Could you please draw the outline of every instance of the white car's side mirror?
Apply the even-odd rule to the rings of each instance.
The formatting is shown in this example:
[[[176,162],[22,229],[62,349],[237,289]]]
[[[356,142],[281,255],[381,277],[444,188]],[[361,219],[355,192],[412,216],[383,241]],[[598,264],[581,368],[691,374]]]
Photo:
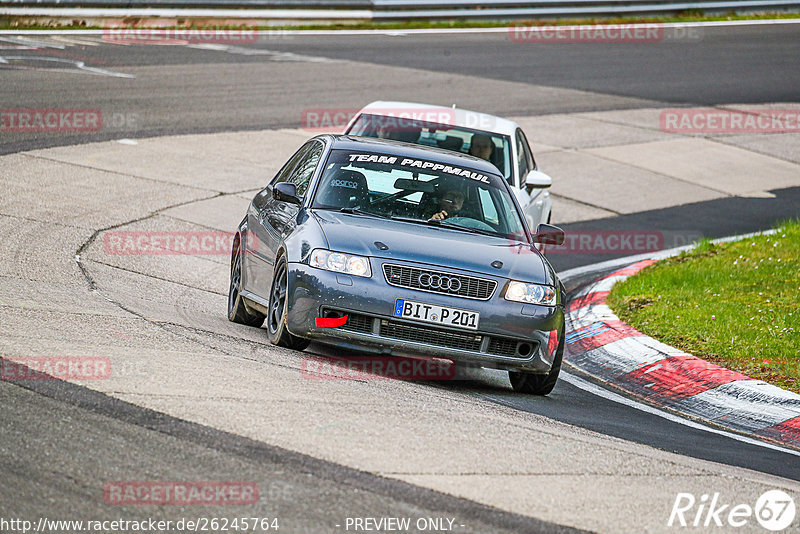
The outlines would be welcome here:
[[[532,170],[527,175],[525,181],[525,187],[529,194],[534,188],[549,188],[552,184],[552,178],[540,171]]]

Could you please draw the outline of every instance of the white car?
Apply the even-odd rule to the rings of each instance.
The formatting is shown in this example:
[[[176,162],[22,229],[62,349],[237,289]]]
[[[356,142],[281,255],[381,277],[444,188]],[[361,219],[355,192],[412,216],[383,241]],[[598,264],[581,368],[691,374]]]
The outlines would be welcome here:
[[[529,227],[533,232],[540,223],[549,223],[551,216],[551,200],[548,190],[553,180],[538,168],[525,135],[517,123],[495,116],[463,109],[404,102],[375,101],[363,108],[353,117],[343,134],[370,137],[382,137],[429,146],[478,155],[472,141],[475,134],[488,136],[493,144],[489,159],[504,175],[524,212]]]

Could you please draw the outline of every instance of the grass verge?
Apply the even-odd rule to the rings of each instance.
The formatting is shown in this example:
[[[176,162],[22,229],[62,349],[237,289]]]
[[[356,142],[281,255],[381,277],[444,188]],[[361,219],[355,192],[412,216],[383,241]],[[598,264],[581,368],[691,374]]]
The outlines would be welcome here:
[[[602,17],[578,19],[567,19],[500,20],[490,21],[460,20],[416,20],[389,22],[314,23],[310,24],[256,25],[258,30],[390,30],[504,27],[512,25],[531,26],[616,24],[692,22],[744,20],[800,19],[800,13],[775,12],[757,13],[733,13],[718,15],[706,15],[698,11],[688,11],[674,15],[654,16]],[[103,26],[89,24],[81,20],[62,21],[53,19],[45,24],[41,22],[42,17],[5,16],[0,18],[0,29],[25,30],[70,29],[103,29]],[[209,26],[205,22],[183,17],[187,23],[176,25],[151,26],[154,19],[147,19],[150,25],[142,27],[165,29],[179,29]],[[138,17],[125,18],[125,24],[131,27],[138,27]],[[254,29],[248,21],[247,29]]]
[[[800,394],[800,219],[781,224],[776,234],[716,245],[704,240],[692,251],[654,264],[614,287],[608,299],[608,304],[622,320],[649,336],[699,357]]]

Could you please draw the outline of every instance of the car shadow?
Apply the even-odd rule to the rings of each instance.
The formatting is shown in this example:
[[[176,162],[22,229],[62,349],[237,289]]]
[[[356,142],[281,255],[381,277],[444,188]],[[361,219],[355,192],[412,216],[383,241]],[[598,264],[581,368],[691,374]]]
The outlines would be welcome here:
[[[326,363],[330,366],[352,364],[359,371],[345,376],[343,372],[326,378],[338,378],[357,381],[380,380],[394,380],[406,382],[415,382],[431,386],[467,393],[490,393],[499,394],[512,391],[508,378],[507,372],[497,369],[491,369],[463,363],[453,363],[450,359],[421,357],[413,358],[381,354],[366,350],[356,350],[313,341],[302,354]],[[367,367],[362,364],[376,362],[380,363],[391,362],[397,363],[404,360],[411,360],[443,362],[444,370],[433,377],[423,374],[406,375],[388,372],[385,366],[379,366],[377,373],[374,368],[361,371]],[[331,373],[330,367],[321,372]]]

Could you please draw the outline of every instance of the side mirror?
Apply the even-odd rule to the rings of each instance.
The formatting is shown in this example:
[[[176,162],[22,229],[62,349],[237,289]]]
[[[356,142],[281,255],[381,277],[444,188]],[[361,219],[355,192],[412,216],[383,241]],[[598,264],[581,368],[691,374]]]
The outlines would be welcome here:
[[[549,188],[552,184],[552,178],[540,171],[534,170],[528,173],[525,179],[525,187],[529,195],[534,188]]]
[[[282,182],[277,184],[273,188],[273,198],[278,201],[290,203],[298,205],[302,205],[302,199],[298,197],[295,184],[287,182]]]
[[[533,237],[533,242],[536,243],[546,244],[559,246],[564,244],[565,238],[565,232],[560,227],[542,223],[537,226],[536,233]]]

